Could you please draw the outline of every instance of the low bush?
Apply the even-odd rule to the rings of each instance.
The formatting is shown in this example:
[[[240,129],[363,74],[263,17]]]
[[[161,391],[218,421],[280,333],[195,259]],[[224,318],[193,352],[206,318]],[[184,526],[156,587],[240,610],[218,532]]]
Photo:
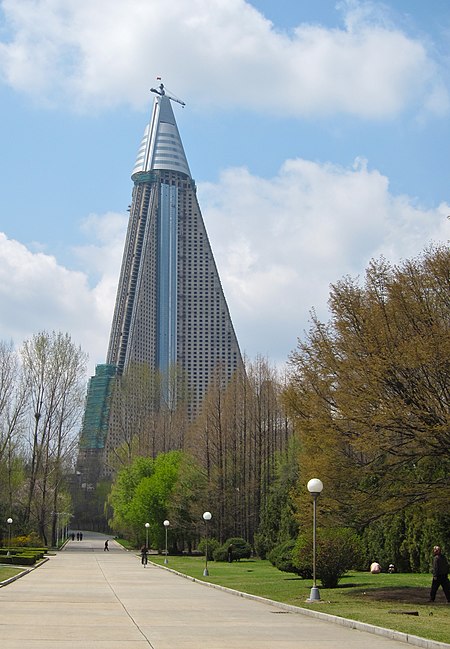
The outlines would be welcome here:
[[[15,547],[28,547],[30,548],[41,547],[42,542],[38,534],[31,532],[31,534],[18,536],[11,539],[11,544]]]
[[[342,577],[347,571],[361,563],[362,545],[360,538],[350,528],[324,528],[317,531],[316,556],[316,573],[324,588],[335,588]],[[308,569],[312,572],[313,558],[312,538],[301,533],[297,539],[293,555],[293,561],[300,571]]]
[[[13,556],[14,561],[13,559],[12,563],[15,565],[22,565],[27,566],[34,565],[36,562],[36,556],[33,554],[22,554]]]
[[[232,561],[238,561],[245,558],[250,558],[252,554],[252,549],[249,543],[244,538],[237,537],[230,538],[223,544],[216,549],[213,555],[214,561],[228,561],[229,551],[231,547],[231,555]]]
[[[36,564],[36,558],[34,554],[26,554],[22,553],[20,554],[12,554],[8,556],[2,556],[1,561],[2,564],[22,565],[27,566]]]
[[[206,555],[206,547],[207,549],[208,553],[207,560],[213,560],[213,557],[216,550],[220,545],[219,541],[214,538],[202,538],[199,543],[197,549],[202,555]]]
[[[11,549],[5,548],[0,549],[0,557],[2,557],[2,561],[5,556],[13,554],[14,555],[21,556],[23,555],[34,556],[36,560],[43,558],[45,553],[47,552],[47,548],[13,547],[9,548]]]
[[[308,579],[312,578],[312,571],[310,566],[306,565],[295,565],[293,558],[293,553],[296,543],[296,541],[292,539],[276,546],[270,551],[267,558],[278,570],[285,572],[297,574],[303,578]]]

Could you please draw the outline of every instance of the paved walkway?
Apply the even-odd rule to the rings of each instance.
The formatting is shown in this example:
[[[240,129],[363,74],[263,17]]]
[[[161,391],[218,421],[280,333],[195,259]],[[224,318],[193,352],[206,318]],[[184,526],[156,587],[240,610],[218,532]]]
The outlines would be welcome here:
[[[68,542],[66,548],[37,569],[0,590],[0,649],[196,649],[362,649],[404,649],[409,646],[402,642],[305,616],[262,601],[251,600],[199,584],[155,566],[142,567],[139,558],[123,549],[115,541],[110,541],[110,552],[103,552],[104,536],[86,533],[81,541]]]

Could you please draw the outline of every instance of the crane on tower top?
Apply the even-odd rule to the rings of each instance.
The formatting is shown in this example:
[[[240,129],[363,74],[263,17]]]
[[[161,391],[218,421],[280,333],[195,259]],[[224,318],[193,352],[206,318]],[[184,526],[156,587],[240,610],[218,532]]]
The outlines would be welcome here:
[[[174,101],[178,103],[184,107],[186,103],[177,98],[173,96],[167,94],[163,83],[161,83],[158,88],[151,88],[150,91],[161,96],[166,96],[169,100]]]

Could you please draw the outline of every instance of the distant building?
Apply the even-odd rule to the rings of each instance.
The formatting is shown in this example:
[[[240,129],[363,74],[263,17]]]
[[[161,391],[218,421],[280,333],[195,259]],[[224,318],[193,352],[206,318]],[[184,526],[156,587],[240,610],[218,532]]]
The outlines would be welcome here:
[[[106,364],[98,367],[89,387],[80,444],[83,457],[88,458],[90,448],[101,464],[105,446],[113,446],[121,440],[114,438],[114,425],[105,436],[105,422],[108,415],[108,406],[99,407],[95,400],[94,392],[98,393],[104,377],[111,383],[114,373],[121,375],[131,363],[147,364],[152,371],[168,377],[172,367],[180,370],[178,386],[172,387],[167,377],[165,400],[177,400],[179,391],[188,396],[188,417],[191,421],[198,412],[212,378],[220,375],[221,381],[229,381],[235,371],[243,367],[241,355],[198,202],[195,183],[192,178],[170,101],[179,101],[167,95],[162,84],[155,91],[155,97],[151,119],[145,131],[132,174],[134,184],[130,214]],[[104,397],[108,396],[110,387],[103,386]]]
[[[109,409],[112,380],[116,375],[116,367],[112,365],[97,365],[95,376],[91,377],[89,381],[78,454],[77,466],[78,484],[84,491],[92,489],[102,475],[104,461],[104,453],[109,427]]]

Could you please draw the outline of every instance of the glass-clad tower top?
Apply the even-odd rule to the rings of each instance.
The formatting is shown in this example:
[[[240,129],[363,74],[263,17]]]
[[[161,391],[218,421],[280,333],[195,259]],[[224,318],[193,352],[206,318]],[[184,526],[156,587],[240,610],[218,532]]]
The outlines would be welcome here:
[[[156,95],[150,122],[145,129],[144,134],[132,174],[134,180],[136,174],[157,170],[173,171],[185,174],[190,177],[191,175],[171,105],[171,100],[166,94],[162,83],[158,90],[153,89]]]

